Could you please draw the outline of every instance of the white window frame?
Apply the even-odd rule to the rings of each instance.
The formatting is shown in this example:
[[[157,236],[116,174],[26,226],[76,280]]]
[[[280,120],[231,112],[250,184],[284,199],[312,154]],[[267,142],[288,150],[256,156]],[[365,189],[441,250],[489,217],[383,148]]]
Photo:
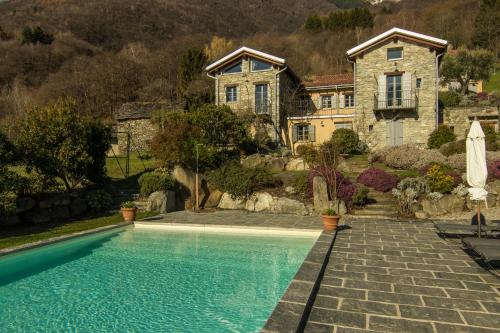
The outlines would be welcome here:
[[[402,60],[404,57],[404,48],[402,47],[389,47],[391,48],[387,48],[386,53],[387,61],[395,61]],[[390,59],[389,56],[389,51],[391,50],[401,50],[401,57],[399,58],[394,58]]]
[[[333,108],[333,96],[331,95],[321,95],[321,109],[329,109]],[[325,106],[325,102],[328,98],[329,100],[329,106],[327,102]]]
[[[345,94],[344,101],[344,107],[347,108],[353,108],[355,106],[354,101],[354,94]]]
[[[300,142],[307,142],[310,140],[309,129],[310,125],[308,124],[298,124],[297,127],[297,141]]]
[[[237,102],[238,99],[237,86],[226,86],[225,89],[226,103],[232,103]],[[230,94],[233,98],[234,99],[229,100],[228,97]],[[235,89],[233,90],[235,91],[230,93],[229,90],[233,91],[231,90]],[[229,95],[228,94],[229,92]]]
[[[250,71],[253,72],[260,72],[271,71],[273,69],[273,65],[270,63],[269,62],[270,67],[271,68],[259,70],[254,70],[253,68],[253,64],[254,60],[258,60],[257,59],[253,59],[253,58],[251,59],[250,60]],[[260,62],[266,63],[268,62],[262,61]]]

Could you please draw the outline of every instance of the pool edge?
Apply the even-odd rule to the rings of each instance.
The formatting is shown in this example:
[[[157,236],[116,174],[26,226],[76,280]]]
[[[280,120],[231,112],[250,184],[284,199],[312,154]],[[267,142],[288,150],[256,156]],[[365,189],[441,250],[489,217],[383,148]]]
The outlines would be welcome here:
[[[53,244],[72,239],[93,234],[126,226],[133,225],[133,222],[124,222],[120,223],[96,228],[82,231],[65,235],[50,238],[38,241],[4,249],[0,249],[0,257],[36,248],[47,245]]]
[[[337,231],[331,232],[323,231],[311,249],[282,297],[267,320],[265,326],[261,329],[261,333],[298,332],[303,332],[319,288],[331,254]]]

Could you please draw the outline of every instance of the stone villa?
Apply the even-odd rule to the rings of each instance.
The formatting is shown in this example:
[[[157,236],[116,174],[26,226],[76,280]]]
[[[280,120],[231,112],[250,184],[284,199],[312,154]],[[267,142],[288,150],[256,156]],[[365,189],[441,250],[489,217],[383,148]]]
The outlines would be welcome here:
[[[371,149],[410,143],[425,145],[429,135],[437,126],[438,67],[448,45],[445,40],[397,28],[393,28],[347,51],[347,56],[353,65],[353,74],[321,75],[300,80],[287,65],[285,59],[246,47],[242,47],[208,66],[205,71],[214,79],[217,105],[227,104],[237,113],[267,114],[273,127],[268,133],[276,143],[289,146],[293,150],[297,145],[306,143],[319,144],[330,138],[332,132],[339,128],[353,128]]]

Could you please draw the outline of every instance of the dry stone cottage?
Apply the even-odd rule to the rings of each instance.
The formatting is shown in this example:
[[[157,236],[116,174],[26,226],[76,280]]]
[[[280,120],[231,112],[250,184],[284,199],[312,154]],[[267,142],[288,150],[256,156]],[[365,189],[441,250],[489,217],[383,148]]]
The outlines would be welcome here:
[[[353,65],[353,74],[324,75],[298,79],[287,65],[285,59],[246,47],[242,47],[210,65],[206,69],[209,76],[214,78],[217,105],[228,104],[236,113],[268,114],[272,122],[272,136],[277,143],[284,144],[293,149],[298,145],[306,143],[319,144],[327,140],[336,128],[354,128],[371,148],[412,143],[425,146],[429,134],[437,127],[438,68],[448,44],[445,40],[397,28],[393,28],[347,51],[347,56]]]

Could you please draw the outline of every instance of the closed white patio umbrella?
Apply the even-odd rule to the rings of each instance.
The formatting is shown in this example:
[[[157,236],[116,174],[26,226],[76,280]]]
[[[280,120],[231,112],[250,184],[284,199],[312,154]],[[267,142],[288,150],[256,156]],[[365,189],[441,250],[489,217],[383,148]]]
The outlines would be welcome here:
[[[466,167],[467,175],[467,181],[470,187],[469,192],[471,200],[476,201],[477,205],[477,213],[478,237],[481,237],[480,205],[480,201],[486,201],[488,193],[485,189],[488,172],[487,171],[485,141],[485,136],[479,122],[476,119],[472,124],[466,140],[466,159],[467,163]]]

